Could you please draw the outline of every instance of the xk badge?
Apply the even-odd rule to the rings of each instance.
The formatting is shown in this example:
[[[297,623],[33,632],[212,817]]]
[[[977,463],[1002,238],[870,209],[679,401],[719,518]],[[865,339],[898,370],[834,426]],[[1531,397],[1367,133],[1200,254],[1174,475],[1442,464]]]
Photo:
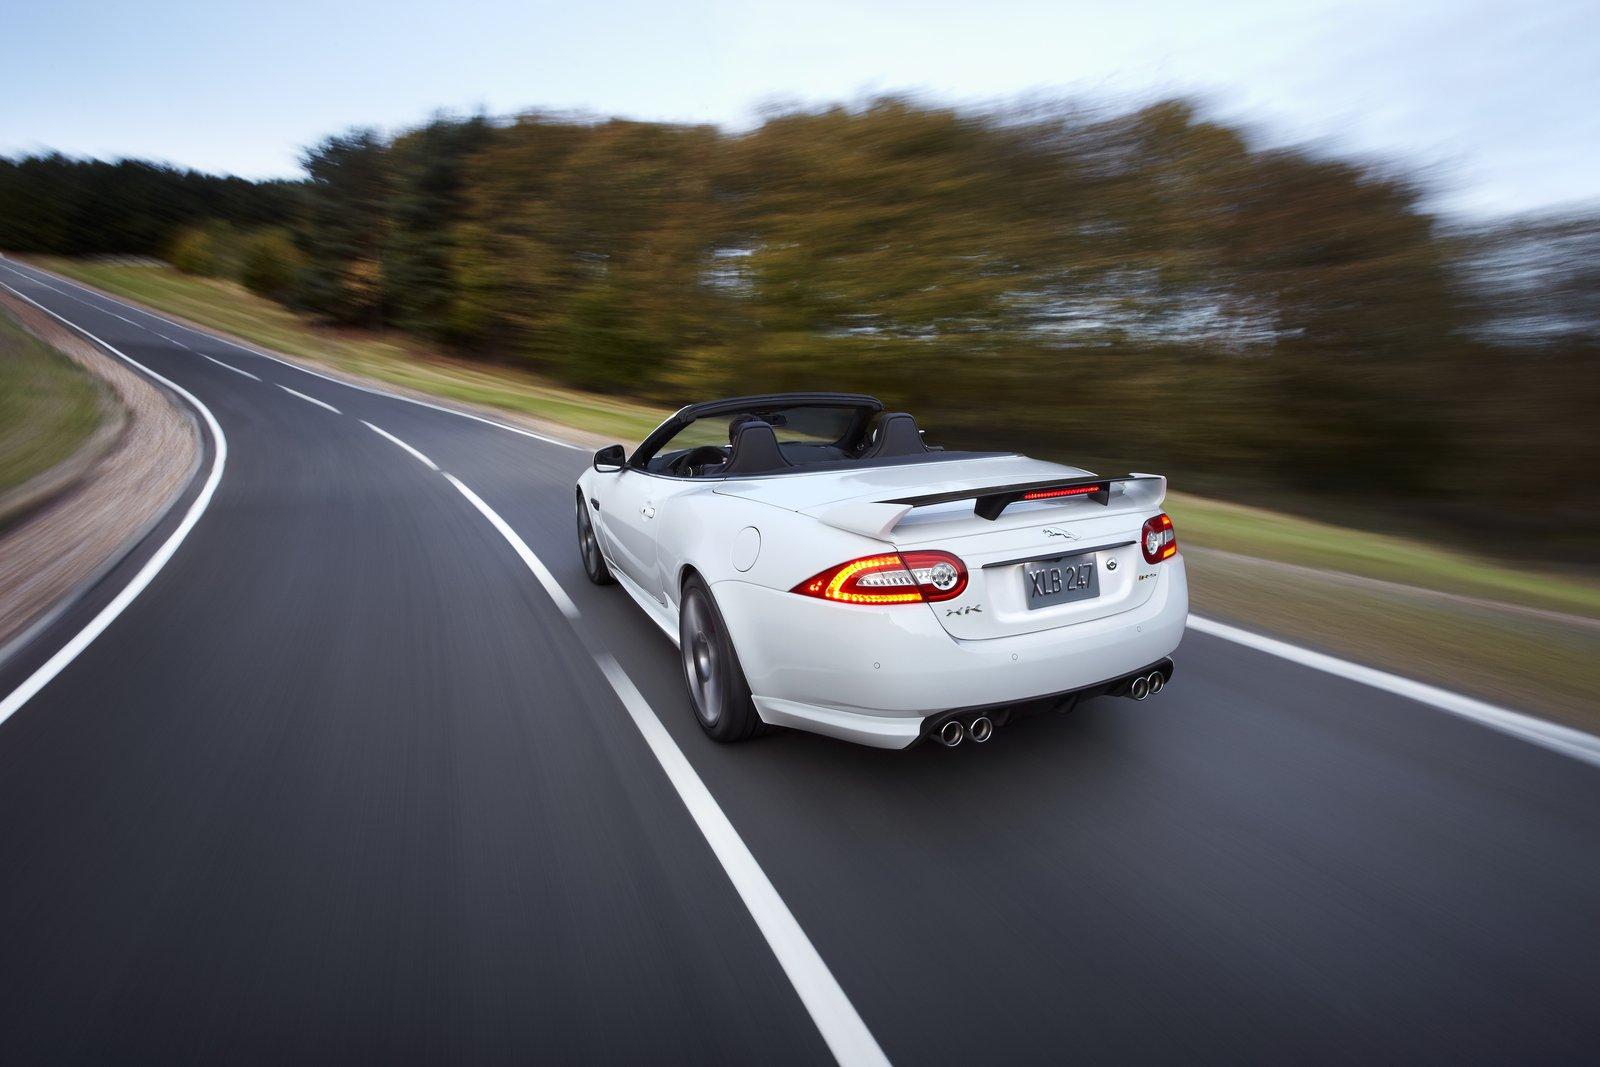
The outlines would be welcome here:
[[[973,604],[958,608],[946,609],[946,616],[962,616],[974,613],[981,613],[981,605],[977,604]]]

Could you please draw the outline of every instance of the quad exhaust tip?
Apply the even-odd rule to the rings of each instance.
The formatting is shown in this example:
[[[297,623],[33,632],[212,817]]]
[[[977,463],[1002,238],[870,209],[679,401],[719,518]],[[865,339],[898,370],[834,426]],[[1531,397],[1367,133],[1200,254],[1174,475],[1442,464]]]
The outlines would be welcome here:
[[[973,742],[979,744],[985,743],[993,737],[996,728],[993,720],[985,715],[977,715],[967,725],[953,718],[944,722],[933,736],[943,747],[954,748],[970,737]],[[1114,689],[1110,692],[1124,692],[1134,700],[1142,701],[1163,691],[1167,683],[1167,671],[1156,669],[1126,681],[1127,690]]]
[[[1155,670],[1144,676],[1134,678],[1129,684],[1128,695],[1136,700],[1143,700],[1160,692],[1165,688],[1166,680],[1163,671]]]

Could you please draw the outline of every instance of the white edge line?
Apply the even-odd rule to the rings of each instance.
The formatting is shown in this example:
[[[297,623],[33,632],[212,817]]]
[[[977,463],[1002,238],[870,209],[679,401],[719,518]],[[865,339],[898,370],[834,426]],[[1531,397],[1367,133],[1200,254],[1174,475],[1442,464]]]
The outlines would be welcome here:
[[[888,1065],[885,1054],[823,960],[743,840],[641,693],[611,654],[596,653],[597,662],[680,797],[747,908],[835,1058],[843,1065]]]
[[[596,660],[722,866],[836,1059],[843,1065],[888,1065],[886,1056],[805,933],[718,804],[627,675],[609,654],[598,654]],[[211,475],[180,526],[137,575],[97,617],[0,704],[1,723],[74,659],[144,588],[176,550],[206,508],[220,480],[226,457],[225,437],[211,412],[193,395],[7,285],[11,292],[80,332],[179,393],[199,410],[214,436],[216,446]],[[445,477],[490,521],[520,556],[568,618],[578,618],[578,610],[548,570],[513,530],[469,488],[446,472]],[[434,467],[433,463],[399,439],[363,420],[364,424]]]
[[[318,399],[297,391],[285,385],[275,383],[282,390],[303,400],[323,408],[336,414],[342,414],[339,409],[330,404]]]
[[[73,287],[84,294],[108,301],[186,332],[280,364],[294,370],[346,388],[411,404],[474,421],[529,438],[572,450],[588,452],[583,446],[511,425],[483,416],[424,400],[352,382],[313,370],[261,349],[239,343],[167,318],[155,312],[126,303],[83,286],[66,278],[30,265],[29,269]],[[61,291],[18,269],[8,261],[8,268],[35,284],[39,284],[84,303],[88,302]]]
[[[210,473],[196,498],[175,530],[122,590],[83,628],[0,702],[0,724],[4,722],[50,682],[102,633],[149,584],[175,553],[207,508],[221,479],[227,456],[226,437],[211,411],[190,392],[134,360],[81,327],[4,283],[0,283],[9,291],[80,333],[179,395],[199,412],[213,438],[214,452]]]
[[[836,1059],[843,1065],[887,1065],[888,1060],[826,965],[724,813],[631,680],[611,656],[602,652],[594,657],[718,859]],[[444,476],[481,512],[511,545],[569,619],[577,619],[578,610],[550,572],[501,517],[455,476],[444,472]]]
[[[451,474],[442,472],[444,477],[452,483],[496,529],[511,546],[543,586],[565,616],[569,619],[575,620],[580,617],[579,610],[548,569],[519,536],[503,519],[468,487]]]
[[[204,358],[223,368],[256,381],[261,381],[259,377],[249,372],[233,366],[206,354],[200,353]]]
[[[1191,614],[1187,621],[1188,628],[1422,703],[1595,766],[1600,766],[1600,737],[1426,684]]]
[[[836,1059],[842,1065],[888,1065],[887,1058],[799,924],[715,800],[630,679],[609,654],[600,653],[595,658],[735,888]],[[579,611],[545,566],[501,517],[455,476],[443,474],[501,533],[568,617],[576,620]]]
[[[383,429],[365,420],[359,420],[371,430],[404,450],[432,470],[439,471],[438,467],[431,459],[409,444]]]

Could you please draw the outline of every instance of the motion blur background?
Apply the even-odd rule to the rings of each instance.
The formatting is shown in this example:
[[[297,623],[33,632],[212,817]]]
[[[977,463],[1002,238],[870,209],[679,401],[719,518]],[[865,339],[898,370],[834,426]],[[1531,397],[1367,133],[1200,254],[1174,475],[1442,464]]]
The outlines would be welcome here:
[[[1187,490],[1370,528],[1392,529],[1563,566],[1582,565],[1595,548],[1600,336],[1600,214],[1594,199],[1599,22],[1590,6],[1520,5],[1144,7],[1114,14],[1065,5],[802,5],[669,13],[625,5],[605,13],[494,5],[449,15],[408,6],[279,7],[269,16],[173,4],[141,28],[142,54],[122,48],[136,13],[67,4],[13,14],[0,166],[0,250],[168,263],[191,275],[232,281],[324,324],[403,337],[414,351],[530,370],[555,383],[667,406],[716,394],[813,387],[873,391],[948,444],[1008,446],[1101,469],[1163,470]],[[68,37],[80,61],[47,60]]]
[[[987,0],[272,0],[6,0],[0,10],[0,917],[0,1067],[68,1062],[813,1062],[937,1062],[1322,1062],[1583,1063],[1600,1047],[1600,537],[1600,0]],[[678,653],[625,592],[582,577],[572,486],[597,446],[639,440],[677,405],[721,395],[804,388],[866,390],[915,415],[933,442],[1165,475],[1193,611],[1171,686],[1150,702],[1093,698],[1005,726],[992,743],[893,754],[792,731],[751,745],[717,746],[696,724]],[[182,404],[106,348],[190,395]]]

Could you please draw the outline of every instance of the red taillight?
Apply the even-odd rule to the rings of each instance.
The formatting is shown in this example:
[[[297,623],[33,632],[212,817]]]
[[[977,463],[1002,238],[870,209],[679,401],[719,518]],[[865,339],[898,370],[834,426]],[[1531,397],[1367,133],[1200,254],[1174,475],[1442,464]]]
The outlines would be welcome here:
[[[1140,546],[1146,563],[1155,564],[1170,558],[1177,553],[1178,547],[1172,521],[1167,514],[1163,513],[1146,521],[1141,531]]]
[[[1101,491],[1101,485],[1087,485],[1065,488],[1030,491],[1023,494],[1022,500],[1029,501],[1086,495]]]
[[[892,552],[859,558],[830,568],[795,586],[791,592],[837,602],[869,605],[945,601],[959,596],[969,583],[967,570],[959,558],[944,551],[925,550],[900,553]]]

